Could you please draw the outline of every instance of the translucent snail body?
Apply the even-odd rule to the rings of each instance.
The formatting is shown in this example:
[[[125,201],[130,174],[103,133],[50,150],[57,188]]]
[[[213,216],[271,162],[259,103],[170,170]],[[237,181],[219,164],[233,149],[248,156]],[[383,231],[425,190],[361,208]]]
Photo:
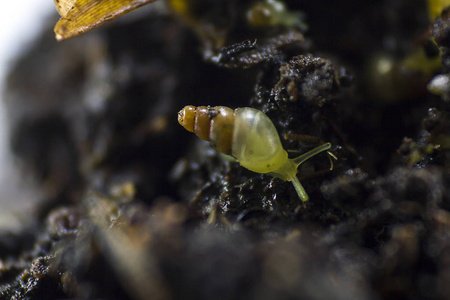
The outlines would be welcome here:
[[[209,141],[214,148],[220,152],[233,156],[241,166],[258,173],[268,173],[273,176],[292,182],[301,200],[307,202],[308,196],[296,176],[298,166],[306,160],[319,153],[327,150],[331,147],[331,143],[324,144],[294,159],[289,159],[287,153],[283,148],[277,131],[271,120],[261,111],[251,108],[238,108],[234,110],[227,107],[186,106],[178,113],[178,122],[187,130],[193,132],[202,139]]]

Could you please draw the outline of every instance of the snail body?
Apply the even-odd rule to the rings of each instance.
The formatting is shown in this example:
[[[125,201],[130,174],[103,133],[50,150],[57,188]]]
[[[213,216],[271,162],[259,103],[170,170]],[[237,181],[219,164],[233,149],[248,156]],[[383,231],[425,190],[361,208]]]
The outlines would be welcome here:
[[[216,150],[227,155],[231,155],[238,161],[240,165],[254,172],[261,173],[268,173],[273,176],[292,182],[301,200],[307,202],[308,196],[296,176],[298,166],[306,160],[319,153],[327,150],[331,147],[331,143],[326,143],[293,159],[289,159],[287,153],[283,148],[277,131],[271,120],[261,111],[249,107],[233,109],[222,106],[211,107],[207,106],[185,106],[178,114],[178,122],[187,130],[194,133],[203,140],[209,141]]]

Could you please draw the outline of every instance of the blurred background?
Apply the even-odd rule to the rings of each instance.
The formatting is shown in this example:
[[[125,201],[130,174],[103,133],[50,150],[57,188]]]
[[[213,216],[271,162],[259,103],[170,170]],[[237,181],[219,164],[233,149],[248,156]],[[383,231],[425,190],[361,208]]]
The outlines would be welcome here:
[[[52,0],[27,0],[25,1],[4,1],[0,14],[0,94],[2,98],[0,105],[0,224],[0,230],[13,230],[18,227],[21,222],[26,219],[34,202],[39,200],[39,195],[30,188],[32,179],[23,174],[18,171],[18,167],[15,163],[9,149],[9,140],[8,115],[4,108],[3,97],[5,86],[5,80],[8,70],[14,62],[17,57],[26,52],[32,42],[39,32],[43,30],[43,27],[48,25],[50,16],[54,15],[56,11]]]

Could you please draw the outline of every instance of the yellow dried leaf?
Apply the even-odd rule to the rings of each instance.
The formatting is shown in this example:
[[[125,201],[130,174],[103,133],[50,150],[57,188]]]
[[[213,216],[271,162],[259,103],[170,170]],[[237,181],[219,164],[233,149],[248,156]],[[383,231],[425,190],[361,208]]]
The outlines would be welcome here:
[[[54,0],[57,10],[61,17],[65,18],[70,10],[73,8],[74,4],[77,0]]]
[[[58,41],[73,37],[90,30],[133,10],[147,4],[156,1],[154,0],[55,0],[56,7],[62,18],[57,23],[54,28],[55,36]]]

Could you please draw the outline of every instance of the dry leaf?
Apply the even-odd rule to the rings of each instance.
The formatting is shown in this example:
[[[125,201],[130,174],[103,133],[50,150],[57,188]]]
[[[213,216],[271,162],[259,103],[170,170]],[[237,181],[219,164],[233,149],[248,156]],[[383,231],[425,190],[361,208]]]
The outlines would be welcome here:
[[[73,37],[90,30],[133,10],[147,4],[156,1],[154,0],[55,0],[55,4],[61,18],[54,27],[55,36],[58,41]]]

